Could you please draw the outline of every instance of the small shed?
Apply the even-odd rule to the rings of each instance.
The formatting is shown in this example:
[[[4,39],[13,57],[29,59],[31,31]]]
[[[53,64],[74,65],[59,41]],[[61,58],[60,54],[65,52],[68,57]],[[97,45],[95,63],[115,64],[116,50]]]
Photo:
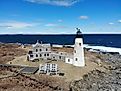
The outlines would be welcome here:
[[[73,64],[73,55],[69,54],[68,55],[65,60],[65,63],[72,64]]]

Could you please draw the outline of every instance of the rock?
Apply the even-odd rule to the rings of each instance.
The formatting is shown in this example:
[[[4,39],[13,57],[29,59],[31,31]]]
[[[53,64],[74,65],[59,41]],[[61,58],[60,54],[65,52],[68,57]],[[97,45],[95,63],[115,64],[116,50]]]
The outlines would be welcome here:
[[[115,55],[106,54],[104,55],[103,53],[103,61],[107,63],[108,64],[110,65],[103,65],[105,66],[102,66],[108,70],[110,70],[110,73],[108,73],[98,70],[100,69],[94,69],[96,70],[92,71],[89,73],[83,76],[83,79],[72,83],[72,86],[69,88],[73,89],[70,91],[121,91],[121,56],[117,54]],[[100,63],[100,59],[99,62],[97,59],[97,63],[98,62]]]

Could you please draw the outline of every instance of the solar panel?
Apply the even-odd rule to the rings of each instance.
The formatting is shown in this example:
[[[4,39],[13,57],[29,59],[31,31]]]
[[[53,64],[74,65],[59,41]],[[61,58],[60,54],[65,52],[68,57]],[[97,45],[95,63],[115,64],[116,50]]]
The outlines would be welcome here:
[[[39,68],[40,67],[26,67],[24,68],[19,72],[24,73],[28,73],[33,74],[37,72]]]

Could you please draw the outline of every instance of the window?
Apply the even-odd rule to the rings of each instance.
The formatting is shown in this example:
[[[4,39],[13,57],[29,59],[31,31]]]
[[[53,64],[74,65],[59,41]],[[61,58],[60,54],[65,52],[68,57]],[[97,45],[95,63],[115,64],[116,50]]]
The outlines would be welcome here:
[[[47,66],[49,65],[48,63]]]
[[[30,55],[30,57],[33,57],[33,55]]]
[[[50,72],[50,69],[48,69],[48,72]]]
[[[29,54],[33,54],[33,51],[29,51],[28,55]]]
[[[39,49],[40,53],[42,50],[43,49]]]
[[[36,49],[36,52],[38,52],[38,49]]]
[[[36,57],[38,57],[38,54],[36,54]]]
[[[55,69],[52,69],[52,71],[55,71]]]
[[[46,55],[49,56],[49,54]]]
[[[46,56],[46,54],[43,55]]]
[[[75,61],[78,61],[77,57],[76,59],[75,57]]]
[[[47,64],[47,68],[50,68],[50,64]]]
[[[61,56],[59,56],[59,59],[61,59]]]
[[[52,58],[55,59],[55,57]]]
[[[55,68],[55,64],[52,64],[52,68]]]
[[[76,53],[76,50],[73,51]]]
[[[70,62],[70,59],[68,59],[68,62]]]
[[[81,43],[79,43],[79,46],[81,46]]]
[[[50,68],[49,64],[48,66],[47,64],[47,68]]]
[[[47,51],[48,51],[47,47],[46,50]]]
[[[40,56],[41,57],[42,57],[41,53]]]

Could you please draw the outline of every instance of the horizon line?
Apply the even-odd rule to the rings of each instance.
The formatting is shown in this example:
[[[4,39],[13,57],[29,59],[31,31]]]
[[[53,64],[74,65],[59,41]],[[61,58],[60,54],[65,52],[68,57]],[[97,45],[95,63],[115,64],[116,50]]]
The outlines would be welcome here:
[[[76,33],[1,33],[0,35],[76,35]],[[108,33],[103,32],[105,33],[100,33],[92,32],[90,33],[81,33],[84,34],[121,34],[121,33],[115,33],[117,32],[114,33],[110,33],[112,32]]]

